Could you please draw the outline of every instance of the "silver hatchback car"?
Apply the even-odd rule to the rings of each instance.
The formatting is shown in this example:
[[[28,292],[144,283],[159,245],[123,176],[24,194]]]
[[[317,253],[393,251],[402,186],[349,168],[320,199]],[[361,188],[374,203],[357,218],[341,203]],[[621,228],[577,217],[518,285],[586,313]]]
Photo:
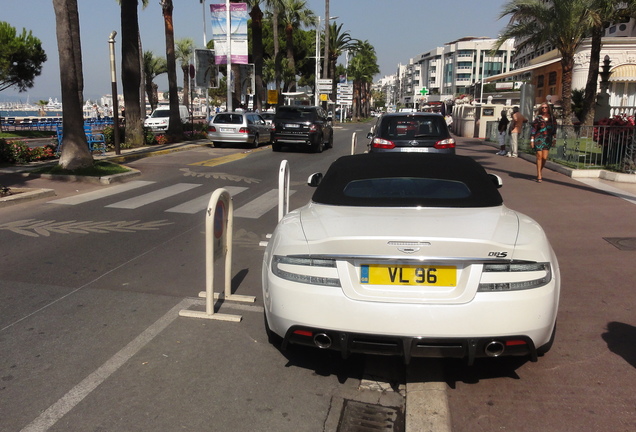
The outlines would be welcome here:
[[[225,112],[227,113],[217,113],[209,123],[208,128],[208,138],[216,144],[246,144],[252,148],[256,148],[262,143],[267,143],[271,142],[271,128],[259,114],[247,112]]]

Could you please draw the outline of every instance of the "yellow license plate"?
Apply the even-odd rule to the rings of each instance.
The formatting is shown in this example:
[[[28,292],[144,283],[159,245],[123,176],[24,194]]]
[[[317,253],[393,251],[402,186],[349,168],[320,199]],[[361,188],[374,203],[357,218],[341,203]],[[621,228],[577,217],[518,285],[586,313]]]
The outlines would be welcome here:
[[[372,285],[392,285],[437,286],[456,286],[456,266],[434,266],[406,265],[392,266],[368,264],[369,265],[361,265],[361,270],[360,283]]]

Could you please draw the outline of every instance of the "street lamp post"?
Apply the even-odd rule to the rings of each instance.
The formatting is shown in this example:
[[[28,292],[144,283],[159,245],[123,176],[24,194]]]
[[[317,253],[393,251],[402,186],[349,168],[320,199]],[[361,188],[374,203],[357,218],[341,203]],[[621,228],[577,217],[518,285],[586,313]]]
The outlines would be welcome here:
[[[118,32],[112,31],[109,37],[110,59],[111,79],[113,100],[112,104],[113,110],[113,127],[115,154],[119,155],[121,154],[120,147],[119,124],[119,117],[118,113],[119,107],[118,102],[115,61],[115,37]]]
[[[316,47],[315,70],[315,87],[314,94],[315,104],[313,105],[319,106],[319,92],[318,88],[320,76],[320,26],[321,18],[322,17],[318,16],[318,22],[316,28],[316,44],[315,42]]]

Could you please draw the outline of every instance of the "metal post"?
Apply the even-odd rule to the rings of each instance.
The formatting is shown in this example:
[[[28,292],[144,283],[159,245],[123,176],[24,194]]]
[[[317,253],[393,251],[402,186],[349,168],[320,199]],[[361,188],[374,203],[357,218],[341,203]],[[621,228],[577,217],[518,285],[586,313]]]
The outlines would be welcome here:
[[[226,56],[227,76],[226,80],[227,84],[227,91],[226,95],[227,99],[226,106],[226,111],[229,112],[233,111],[232,90],[232,82],[231,75],[232,77],[231,64],[231,24],[230,1],[226,0],[226,37],[227,47]]]
[[[114,31],[109,35],[110,61],[111,77],[113,105],[113,129],[115,154],[120,156],[121,152],[120,147],[119,124],[119,115],[118,110],[119,110],[117,90],[115,58],[115,37],[118,33]]]
[[[320,24],[321,18],[319,15],[318,19],[318,23],[316,29],[316,54],[315,63],[316,61],[315,68],[315,104],[313,105],[319,106],[319,97],[318,84],[320,77],[320,58],[321,60],[320,53]]]

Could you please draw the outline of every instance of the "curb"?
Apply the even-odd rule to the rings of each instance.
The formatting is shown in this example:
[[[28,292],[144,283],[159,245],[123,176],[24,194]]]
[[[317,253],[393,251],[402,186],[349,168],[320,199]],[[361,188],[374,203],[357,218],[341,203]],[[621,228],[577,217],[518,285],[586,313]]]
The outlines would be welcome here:
[[[5,207],[27,201],[29,201],[45,197],[56,196],[55,191],[52,189],[19,188],[18,188],[11,188],[11,190],[16,193],[5,197],[0,198],[0,208]]]
[[[70,182],[76,182],[107,185],[114,183],[120,183],[126,181],[130,178],[140,176],[141,172],[135,169],[129,168],[130,172],[121,173],[108,176],[98,177],[69,175],[49,174],[36,174],[28,172],[19,173],[22,177],[29,178],[41,178],[50,180]]]

